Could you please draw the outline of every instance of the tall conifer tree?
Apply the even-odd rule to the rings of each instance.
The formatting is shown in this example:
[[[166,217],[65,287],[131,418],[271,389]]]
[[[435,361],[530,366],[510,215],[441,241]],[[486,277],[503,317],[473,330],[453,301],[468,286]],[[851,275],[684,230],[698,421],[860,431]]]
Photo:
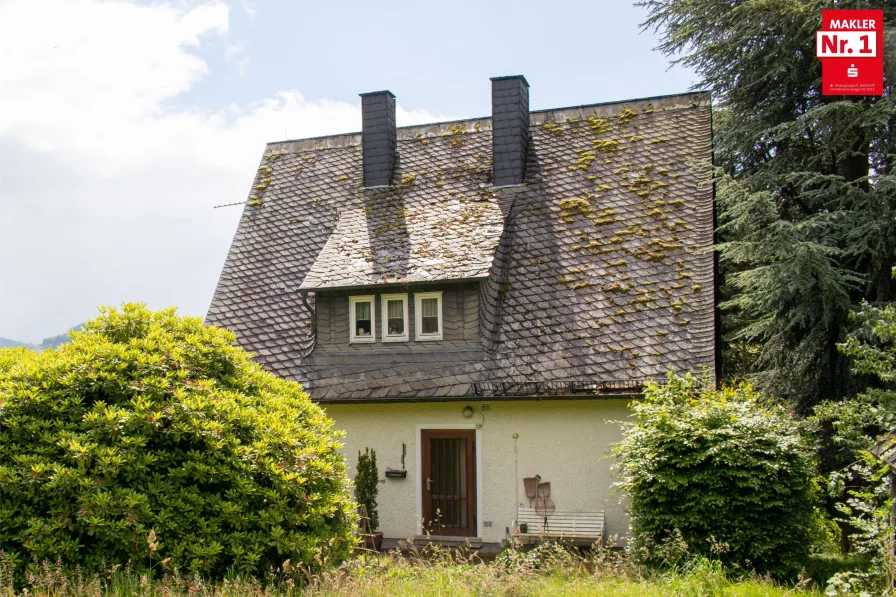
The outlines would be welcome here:
[[[874,303],[893,301],[896,289],[891,273],[896,257],[896,117],[892,92],[895,36],[886,33],[884,96],[880,97],[821,96],[821,66],[815,55],[815,38],[824,8],[884,9],[886,23],[896,23],[896,0],[873,2],[808,0],[648,0],[637,3],[649,12],[643,26],[662,35],[658,50],[701,75],[701,86],[712,91],[715,105],[714,132],[721,265],[727,375],[751,372],[768,392],[805,413],[821,400],[838,399],[856,392],[861,384],[850,373],[848,358],[836,349],[848,329],[848,314],[864,300]]]

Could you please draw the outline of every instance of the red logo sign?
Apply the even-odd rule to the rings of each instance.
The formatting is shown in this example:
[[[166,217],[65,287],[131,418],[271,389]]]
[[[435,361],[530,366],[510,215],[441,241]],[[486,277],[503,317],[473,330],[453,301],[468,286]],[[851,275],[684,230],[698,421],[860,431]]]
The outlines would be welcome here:
[[[816,38],[816,54],[822,64],[822,95],[883,95],[883,10],[822,10],[822,27]]]

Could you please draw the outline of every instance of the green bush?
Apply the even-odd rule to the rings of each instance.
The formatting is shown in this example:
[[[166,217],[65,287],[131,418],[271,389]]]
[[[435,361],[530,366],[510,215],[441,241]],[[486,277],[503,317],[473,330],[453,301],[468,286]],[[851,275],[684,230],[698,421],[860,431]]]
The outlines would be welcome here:
[[[634,422],[623,422],[623,439],[613,449],[619,459],[615,467],[623,478],[619,485],[627,492],[633,530],[632,549],[649,563],[660,564],[654,554],[663,552],[659,548],[680,536],[689,552],[721,560],[726,564],[784,577],[797,574],[808,556],[813,510],[810,462],[793,418],[783,409],[765,404],[749,385],[744,384],[715,391],[711,383],[702,384],[690,375],[681,378],[670,373],[667,385],[648,383],[643,400],[633,403]]]
[[[250,360],[250,355],[234,345],[235,336],[228,331],[203,326],[201,319],[178,317],[173,309],[153,313],[141,305],[125,305],[121,310],[105,309],[66,345],[35,355],[0,351],[0,548],[14,559],[19,570],[48,559],[89,570],[129,562],[138,571],[160,566],[220,576],[230,569],[251,574],[287,561],[314,570],[339,560],[351,552],[354,516],[344,464],[332,424],[320,408],[311,402],[298,384],[275,377]]]
[[[803,571],[804,577],[812,580],[817,586],[824,587],[829,579],[838,574],[853,572],[868,572],[871,567],[870,557],[858,555],[830,554],[812,554],[806,561]]]

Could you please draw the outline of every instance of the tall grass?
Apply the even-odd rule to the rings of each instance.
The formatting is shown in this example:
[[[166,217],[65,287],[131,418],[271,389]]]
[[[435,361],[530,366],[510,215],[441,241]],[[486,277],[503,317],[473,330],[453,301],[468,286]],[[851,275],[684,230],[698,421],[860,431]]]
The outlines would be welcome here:
[[[661,575],[633,565],[620,556],[599,549],[583,554],[547,544],[529,552],[509,551],[488,563],[468,551],[453,551],[435,548],[417,549],[412,546],[402,554],[362,554],[333,570],[312,576],[291,568],[288,562],[262,579],[234,576],[218,581],[210,581],[199,576],[168,571],[153,579],[120,569],[112,569],[103,574],[87,576],[75,571],[66,572],[61,564],[46,563],[28,576],[25,587],[14,588],[8,562],[0,562],[0,597],[362,597],[497,596],[642,597],[665,596],[698,597],[782,597],[796,595],[822,597],[822,593],[810,588],[808,580],[789,587],[780,586],[765,578],[748,577],[734,578],[718,563],[699,557]]]

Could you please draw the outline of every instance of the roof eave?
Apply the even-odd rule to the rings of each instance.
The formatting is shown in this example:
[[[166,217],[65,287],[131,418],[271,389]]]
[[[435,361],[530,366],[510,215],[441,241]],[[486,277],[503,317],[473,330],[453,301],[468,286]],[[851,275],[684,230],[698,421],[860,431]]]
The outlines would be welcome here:
[[[388,396],[375,398],[325,399],[318,399],[312,398],[313,402],[324,405],[343,404],[352,404],[417,403],[448,402],[498,402],[521,401],[561,401],[637,399],[643,396],[638,392],[625,392],[623,393],[551,395],[545,395],[475,396],[441,396],[419,397],[392,397]]]
[[[356,284],[339,286],[321,286],[317,285],[311,286],[301,285],[298,292],[319,292],[340,291],[369,288],[389,288],[417,286],[439,284],[448,284],[468,282],[477,282],[488,279],[488,275],[475,276],[455,278],[406,281],[400,282]]]

